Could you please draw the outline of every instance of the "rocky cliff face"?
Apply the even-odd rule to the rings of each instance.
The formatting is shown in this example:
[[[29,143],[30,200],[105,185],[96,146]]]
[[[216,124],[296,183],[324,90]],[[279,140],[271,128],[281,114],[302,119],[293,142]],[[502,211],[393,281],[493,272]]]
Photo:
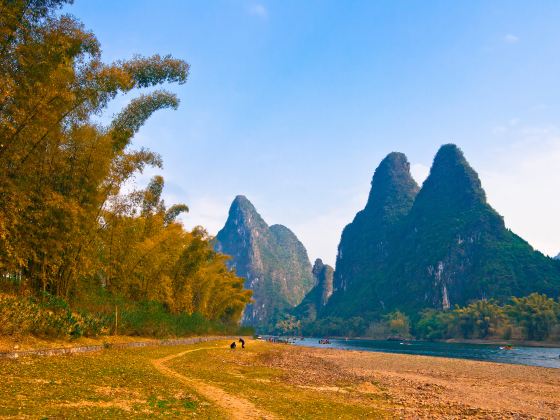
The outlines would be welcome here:
[[[314,321],[320,312],[329,300],[333,292],[333,287],[334,269],[330,266],[323,263],[321,259],[317,259],[314,264],[312,271],[316,285],[305,297],[301,304],[294,310],[294,314],[300,319]]]
[[[426,306],[446,309],[455,304],[465,304],[468,300],[489,297],[506,299],[513,294],[522,294],[522,290],[511,290],[517,276],[509,276],[504,272],[512,268],[506,257],[511,248],[518,248],[518,252],[532,254],[533,250],[505,228],[502,217],[487,204],[485,194],[478,176],[465,159],[461,150],[454,145],[444,145],[436,154],[429,176],[424,183],[406,220],[400,241],[399,251],[388,274],[398,279],[396,290],[409,292],[409,303],[416,307]],[[386,294],[387,303],[392,306],[398,305],[398,292]],[[491,272],[490,267],[495,267],[499,271]],[[404,253],[412,253],[408,259]],[[533,258],[540,259],[536,252]],[[527,278],[526,283],[533,281]]]
[[[338,250],[336,266],[335,282],[334,286],[336,290],[345,290],[354,282],[358,283],[368,278],[377,265],[388,258],[388,251],[387,242],[397,224],[409,212],[419,187],[410,175],[410,165],[405,155],[401,153],[390,153],[380,164],[376,170],[371,183],[372,187],[365,208],[357,214],[352,222],[344,228]]]
[[[555,257],[554,258],[554,259],[559,260],[560,260],[560,254],[559,254]]]
[[[242,319],[245,324],[263,327],[273,324],[278,317],[287,310],[299,304],[307,293],[315,285],[308,255],[303,245],[289,229],[281,225],[268,226],[248,199],[243,196],[237,196],[231,205],[228,218],[224,227],[216,236],[215,249],[232,257],[230,264],[236,271],[238,275],[246,279],[245,287],[253,290],[253,304],[247,306]]]
[[[324,307],[327,303],[333,292],[333,288],[334,270],[330,265],[324,264],[321,259],[316,259],[312,271],[316,283],[316,287],[318,291],[317,299],[317,303],[320,307]]]
[[[522,296],[536,291],[557,297],[560,289],[560,264],[536,251],[526,242],[505,227],[502,217],[488,204],[478,176],[465,159],[461,150],[454,145],[445,145],[437,152],[429,176],[416,196],[414,185],[408,179],[406,165],[399,165],[401,176],[396,178],[402,182],[388,182],[392,187],[387,189],[388,199],[376,191],[376,178],[381,166],[376,171],[368,205],[345,230],[341,240],[335,275],[335,291],[324,314],[344,316],[359,315],[377,315],[397,308],[413,314],[424,307],[448,308],[456,304],[462,305],[474,299],[493,298],[505,302],[511,295]],[[383,202],[396,202],[394,216],[388,219],[383,211],[367,211],[370,201],[381,197]],[[350,252],[358,253],[359,257],[349,256]],[[400,157],[401,162],[407,159]]]
[[[376,290],[378,285],[376,278],[391,258],[391,241],[395,236],[402,221],[410,211],[419,188],[410,173],[410,164],[404,154],[394,152],[385,157],[375,171],[372,180],[370,193],[365,208],[357,214],[352,222],[344,228],[338,250],[334,280],[335,295],[329,305],[329,312],[334,315],[342,315],[346,313],[350,303],[356,313],[370,312],[373,307],[378,307],[381,302]]]

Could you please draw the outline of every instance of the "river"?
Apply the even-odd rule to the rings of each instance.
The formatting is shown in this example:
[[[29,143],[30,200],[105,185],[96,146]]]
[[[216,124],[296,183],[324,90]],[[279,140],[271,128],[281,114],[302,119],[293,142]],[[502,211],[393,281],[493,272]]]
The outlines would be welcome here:
[[[329,345],[319,344],[319,338],[306,338],[302,340],[296,339],[295,344],[303,346],[352,350],[395,353],[478,360],[503,363],[519,364],[555,368],[560,368],[560,348],[529,347],[515,346],[510,350],[500,349],[499,345],[481,344],[449,343],[441,342],[411,341],[406,342],[379,340],[351,339],[346,340],[340,339],[331,339]]]

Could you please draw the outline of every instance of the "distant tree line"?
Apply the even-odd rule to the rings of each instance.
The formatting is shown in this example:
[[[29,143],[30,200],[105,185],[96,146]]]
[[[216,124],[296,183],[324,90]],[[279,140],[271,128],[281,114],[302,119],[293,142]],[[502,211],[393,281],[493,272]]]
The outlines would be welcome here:
[[[453,339],[492,339],[540,341],[551,340],[560,341],[560,303],[542,294],[534,293],[525,297],[512,297],[508,303],[501,305],[492,300],[479,300],[462,307],[458,306],[450,310],[424,309],[413,322],[405,313],[394,311],[376,320],[366,320],[361,317],[344,318],[328,317],[312,322],[303,322],[301,327],[304,334],[318,336],[332,336],[365,337],[383,339],[393,336],[403,338],[413,337],[430,340]]]
[[[450,311],[425,310],[416,324],[415,331],[419,337],[430,339],[462,338],[467,339],[487,339],[491,338],[540,341],[547,340],[560,340],[560,303],[542,294],[534,293],[526,297],[512,297],[509,303],[502,305],[490,300],[482,300],[474,302],[464,307],[457,307]]]

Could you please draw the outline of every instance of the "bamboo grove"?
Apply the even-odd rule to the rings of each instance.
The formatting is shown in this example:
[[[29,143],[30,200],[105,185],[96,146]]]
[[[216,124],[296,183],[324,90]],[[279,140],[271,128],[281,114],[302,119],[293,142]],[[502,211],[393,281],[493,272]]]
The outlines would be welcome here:
[[[213,251],[210,238],[201,227],[189,232],[175,219],[189,209],[184,205],[166,206],[161,197],[164,186],[163,177],[155,176],[145,190],[135,190],[123,195],[122,189],[147,167],[162,167],[161,157],[149,150],[133,148],[132,139],[147,119],[157,110],[178,107],[179,101],[175,94],[156,88],[163,84],[186,82],[189,69],[188,63],[169,56],[140,57],[108,64],[102,63],[100,46],[95,36],[74,18],[60,12],[65,0],[0,0],[0,281],[35,294],[46,293],[72,301],[89,284],[134,301],[153,301],[161,303],[172,313],[198,313],[208,319],[236,323],[252,293],[243,288],[243,280],[226,268],[226,257]],[[95,120],[116,96],[144,89],[147,93],[137,96],[104,127]]]

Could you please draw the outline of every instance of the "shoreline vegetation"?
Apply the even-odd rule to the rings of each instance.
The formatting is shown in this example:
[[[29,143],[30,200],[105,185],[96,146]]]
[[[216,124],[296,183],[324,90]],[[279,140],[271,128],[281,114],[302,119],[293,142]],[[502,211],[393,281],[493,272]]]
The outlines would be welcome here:
[[[313,320],[287,315],[275,325],[274,333],[282,334],[294,334],[320,337],[325,336],[349,338],[358,337],[366,337],[370,339],[384,339],[395,337],[400,340],[417,339],[428,341],[467,340],[478,340],[482,342],[511,343],[528,343],[532,346],[538,343],[547,346],[551,343],[560,343],[560,302],[543,294],[534,293],[524,297],[512,297],[505,303],[500,303],[494,300],[476,300],[464,306],[457,305],[447,310],[426,308],[418,313],[413,313],[397,310],[384,314],[373,315],[369,318],[357,316],[349,318],[329,317]]]
[[[0,398],[5,402],[0,409],[0,416],[67,417],[104,417],[117,416],[166,418],[171,416],[187,418],[193,417],[214,419],[241,418],[241,409],[247,410],[245,418],[364,418],[535,417],[553,418],[560,408],[560,371],[556,369],[421,356],[288,346],[248,339],[246,349],[229,350],[228,339],[214,342],[183,346],[149,347],[130,349],[111,348],[101,351],[70,356],[34,357],[3,361],[0,365],[0,375],[6,379],[0,386]]]

